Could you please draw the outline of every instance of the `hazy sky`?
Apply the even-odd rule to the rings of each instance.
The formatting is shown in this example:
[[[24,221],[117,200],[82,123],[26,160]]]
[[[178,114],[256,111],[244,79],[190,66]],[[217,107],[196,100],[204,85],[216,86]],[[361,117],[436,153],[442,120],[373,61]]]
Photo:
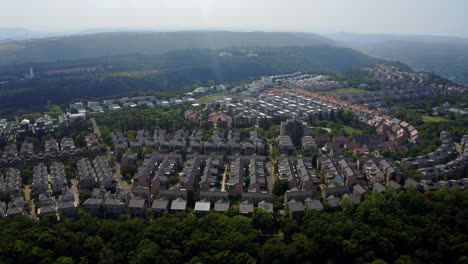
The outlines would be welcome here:
[[[339,32],[375,33],[418,34],[445,35],[468,37],[468,0],[0,0],[0,27],[22,27],[35,30],[68,32],[100,28],[137,28],[170,30],[193,29],[263,30],[268,31],[298,31],[324,33]]]

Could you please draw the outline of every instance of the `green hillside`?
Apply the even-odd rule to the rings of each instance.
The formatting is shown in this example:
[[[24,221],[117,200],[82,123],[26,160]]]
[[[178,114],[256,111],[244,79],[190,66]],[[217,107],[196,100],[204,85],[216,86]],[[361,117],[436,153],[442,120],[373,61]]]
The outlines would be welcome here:
[[[341,71],[351,67],[356,67],[374,64],[380,61],[351,49],[328,46],[314,46],[316,47],[274,48],[251,48],[248,52],[257,56],[250,56],[244,51],[237,49],[228,50],[232,56],[219,56],[221,51],[205,50],[196,49],[170,52],[164,55],[152,56],[130,56],[106,58],[49,64],[35,64],[36,73],[39,77],[32,80],[16,80],[2,86],[0,90],[0,111],[6,112],[40,110],[49,102],[59,104],[68,103],[75,99],[93,99],[123,95],[135,92],[174,92],[197,81],[204,83],[213,79],[216,83],[235,82],[264,75],[271,75],[299,71],[308,72]],[[70,75],[46,76],[44,72],[60,67],[90,66],[91,65],[106,65],[107,70],[100,72],[82,72]],[[26,64],[18,68],[28,69]]]
[[[221,49],[235,47],[278,47],[301,46],[333,45],[333,41],[321,36],[310,33],[281,33],[247,32],[203,31],[192,31],[188,32],[130,32],[104,33],[47,38],[0,44],[0,66],[5,65],[38,62],[72,60],[77,59],[134,54],[156,55],[171,51],[195,48],[206,49]]]

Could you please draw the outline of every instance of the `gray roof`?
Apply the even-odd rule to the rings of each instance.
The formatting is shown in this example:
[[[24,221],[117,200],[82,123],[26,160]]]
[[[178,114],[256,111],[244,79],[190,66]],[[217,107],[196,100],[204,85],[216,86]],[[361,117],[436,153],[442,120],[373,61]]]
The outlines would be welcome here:
[[[219,200],[215,202],[214,207],[214,211],[219,212],[224,212],[228,211],[229,207],[230,206],[228,201],[224,200]]]
[[[74,203],[75,202],[67,201],[62,201],[64,202],[59,202],[58,208],[61,209],[74,208],[76,207]]]
[[[166,210],[168,207],[168,203],[170,202],[166,199],[164,198],[160,198],[162,199],[154,200],[152,205],[152,209],[162,209]]]
[[[396,182],[392,180],[392,182],[391,180],[388,184],[391,189],[396,190],[400,189],[401,187],[401,185]]]
[[[418,186],[418,183],[414,180],[412,178],[408,178],[407,180],[406,178],[405,185],[406,188],[410,187],[414,187]]]
[[[381,183],[377,182],[373,184],[373,190],[377,192],[382,192],[386,189],[385,188]]]
[[[101,199],[94,198],[90,198],[88,199],[82,204],[87,205],[91,205],[95,204],[99,205],[101,204],[103,200]]]
[[[336,198],[332,195],[331,195],[327,198],[326,199],[326,200],[331,207],[337,207],[338,205],[338,203],[340,199],[338,198]]]
[[[307,209],[318,210],[323,210],[323,206],[321,202],[319,200],[307,198],[305,201],[305,205]]]
[[[143,199],[134,199],[130,200],[130,201],[128,205],[129,208],[144,208],[145,206],[145,200]]]
[[[264,209],[266,211],[272,213],[273,211],[273,204],[269,202],[262,200],[264,201],[259,202],[258,204],[258,208]]]
[[[198,201],[195,203],[195,207],[194,209],[196,212],[199,211],[207,212],[210,211],[211,204],[210,202],[205,200],[200,200],[202,201]]]
[[[356,185],[354,185],[353,188],[355,191],[362,195],[363,194],[367,191],[360,185],[358,184]]]
[[[292,212],[305,211],[303,203],[299,201],[297,201],[293,199],[287,203],[288,205],[289,211]]]
[[[252,213],[254,210],[254,205],[250,203],[247,200],[239,204],[239,209],[240,213]]]
[[[187,201],[181,198],[176,198],[178,199],[173,200],[171,204],[171,210],[186,210]]]

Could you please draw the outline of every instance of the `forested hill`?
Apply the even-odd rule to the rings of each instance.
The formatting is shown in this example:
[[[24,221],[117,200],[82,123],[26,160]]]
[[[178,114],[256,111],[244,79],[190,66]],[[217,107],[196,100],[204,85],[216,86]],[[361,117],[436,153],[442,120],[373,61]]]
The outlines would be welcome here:
[[[353,67],[360,67],[381,62],[381,60],[374,59],[352,49],[329,46],[317,46],[313,47],[256,48],[248,49],[203,50],[195,49],[170,52],[162,55],[146,56],[127,56],[111,57],[79,61],[69,61],[58,63],[33,64],[37,78],[30,80],[14,80],[1,86],[0,93],[0,112],[29,111],[41,111],[48,101],[55,104],[65,104],[77,99],[95,99],[125,95],[135,92],[172,92],[198,81],[205,83],[209,80],[213,80],[217,83],[234,82],[267,75],[272,75],[298,71],[307,72],[332,71],[340,71]],[[94,65],[106,65],[106,70],[97,72],[82,72],[66,75],[47,75],[47,71],[77,67],[89,67]],[[17,75],[28,69],[28,64],[21,67],[8,67],[3,70],[15,70],[16,72],[3,73],[9,75]],[[220,52],[229,52],[229,56],[219,56]]]
[[[86,35],[78,35],[38,39],[0,44],[0,65],[6,65],[35,62],[57,61],[120,55],[137,54],[153,55],[165,53],[169,51],[195,48],[208,49],[221,49],[235,47],[276,47],[301,46],[334,45],[333,41],[319,35],[310,33],[283,33],[249,32],[205,31],[188,31],[186,32],[127,32],[101,33]]]
[[[421,42],[399,41],[389,41],[386,42],[368,46],[362,49],[366,54],[377,57],[392,60],[398,60],[407,64],[417,70],[432,72],[436,73],[444,77],[461,84],[468,84],[468,42],[464,43],[433,43]]]
[[[357,34],[348,33],[338,33],[325,36],[345,46],[361,51],[370,56],[391,60],[401,61],[416,70],[421,71],[433,72],[443,77],[460,84],[468,84],[468,38],[437,36],[413,35]]]

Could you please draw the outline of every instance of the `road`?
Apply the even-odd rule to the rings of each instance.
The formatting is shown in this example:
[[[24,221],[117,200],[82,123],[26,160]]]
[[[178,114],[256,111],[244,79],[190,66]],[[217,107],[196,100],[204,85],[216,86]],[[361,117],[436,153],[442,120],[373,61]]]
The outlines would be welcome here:
[[[101,133],[99,128],[94,118],[91,118],[91,121],[93,126],[93,130],[95,134],[99,137],[101,137]]]
[[[226,166],[225,164],[225,169],[224,171],[222,180],[221,185],[221,190],[223,193],[226,189],[226,180],[228,179],[226,179],[229,163]]]
[[[115,175],[116,181],[117,179],[118,187],[121,189],[127,190],[127,191],[131,192],[131,186],[126,182],[128,181],[123,180],[122,177],[121,173],[120,164],[116,163],[114,167]]]
[[[274,171],[274,166],[271,161],[270,161],[266,163],[266,167],[268,175],[267,180],[267,184],[268,192],[271,193],[272,193],[274,181],[277,179],[276,175]]]
[[[31,208],[31,212],[30,210],[31,217],[35,219],[37,218],[35,210],[35,205],[33,201],[31,199],[31,185],[26,185],[25,188],[24,192],[25,194],[25,201],[26,203],[30,202]]]
[[[71,179],[71,190],[74,195],[75,203],[76,207],[79,203],[79,194],[77,180],[75,179]]]

